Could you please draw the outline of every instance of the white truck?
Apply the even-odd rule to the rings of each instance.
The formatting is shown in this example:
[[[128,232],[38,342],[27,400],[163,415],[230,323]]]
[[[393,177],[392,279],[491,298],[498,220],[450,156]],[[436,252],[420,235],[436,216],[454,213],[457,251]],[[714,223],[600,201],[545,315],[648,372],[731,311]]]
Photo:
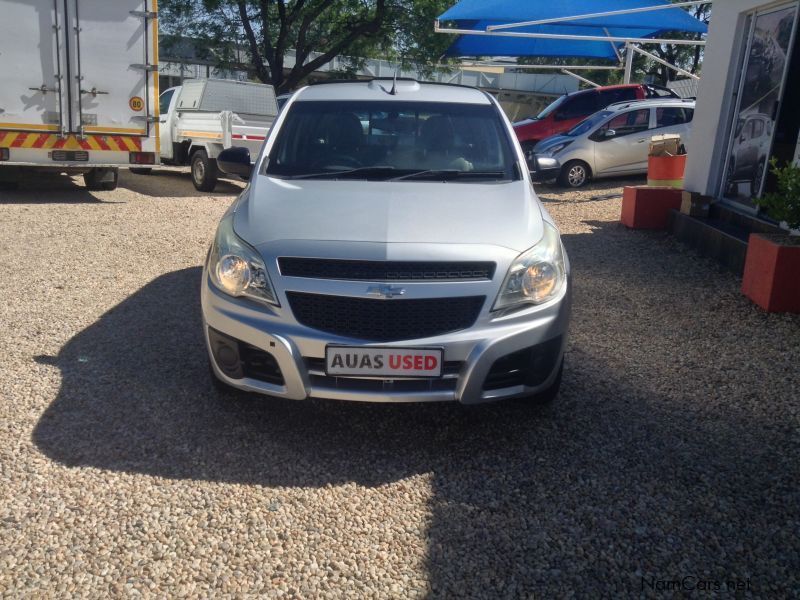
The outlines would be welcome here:
[[[15,187],[26,170],[41,170],[83,175],[87,188],[110,190],[116,188],[119,167],[157,164],[159,152],[158,91],[158,30],[156,0],[0,0],[0,183]]]
[[[217,158],[223,150],[232,147],[246,147],[252,156],[257,156],[279,111],[273,86],[230,80],[189,80],[181,86],[168,89],[161,94],[160,101],[161,118],[160,125],[161,164],[176,165],[189,165],[194,186],[201,191],[212,191],[222,174],[217,167]],[[141,174],[149,174],[150,168],[138,168],[131,171]]]

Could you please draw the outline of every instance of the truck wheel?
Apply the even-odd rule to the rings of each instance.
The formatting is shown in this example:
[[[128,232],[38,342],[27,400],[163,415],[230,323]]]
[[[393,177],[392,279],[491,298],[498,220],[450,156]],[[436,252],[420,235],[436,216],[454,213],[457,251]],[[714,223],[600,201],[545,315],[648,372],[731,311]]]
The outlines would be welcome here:
[[[194,186],[198,191],[209,192],[214,190],[219,177],[219,172],[217,168],[216,160],[210,159],[204,149],[199,149],[192,155],[191,164],[191,175]]]
[[[112,191],[117,188],[119,172],[117,168],[93,168],[83,175],[85,185],[88,190],[93,191]]]
[[[588,165],[582,161],[578,160],[574,160],[566,163],[562,168],[557,181],[564,187],[577,188],[581,187],[589,181],[591,176]]]
[[[137,175],[148,175],[152,174],[152,168],[130,168],[130,172]]]

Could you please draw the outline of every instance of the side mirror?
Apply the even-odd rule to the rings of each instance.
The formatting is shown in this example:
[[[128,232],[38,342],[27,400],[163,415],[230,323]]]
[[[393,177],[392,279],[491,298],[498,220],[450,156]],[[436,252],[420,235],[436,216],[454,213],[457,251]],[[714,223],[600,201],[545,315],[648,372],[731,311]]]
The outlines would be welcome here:
[[[612,138],[616,136],[617,134],[615,130],[613,129],[609,129],[605,131],[604,136],[606,138]]]
[[[242,147],[232,147],[222,151],[217,158],[217,164],[220,170],[227,174],[238,176],[249,181],[253,167],[251,162],[249,149]]]

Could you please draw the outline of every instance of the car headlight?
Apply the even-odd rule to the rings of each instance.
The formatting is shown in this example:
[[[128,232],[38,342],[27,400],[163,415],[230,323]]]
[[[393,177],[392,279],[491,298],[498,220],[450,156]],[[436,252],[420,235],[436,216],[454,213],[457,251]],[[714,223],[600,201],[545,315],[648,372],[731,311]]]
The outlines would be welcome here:
[[[520,304],[542,304],[554,298],[562,289],[566,280],[566,271],[561,242],[557,228],[544,221],[544,234],[541,240],[533,247],[517,257],[509,270],[493,307],[494,311]]]
[[[233,219],[235,213],[231,212],[221,219],[209,257],[208,272],[214,285],[226,294],[237,297],[243,296],[271,304],[279,305],[270,281],[265,264],[257,251],[237,236],[233,229]]]
[[[565,141],[557,144],[549,149],[548,151],[552,156],[560,152],[567,147],[572,144],[572,141]]]

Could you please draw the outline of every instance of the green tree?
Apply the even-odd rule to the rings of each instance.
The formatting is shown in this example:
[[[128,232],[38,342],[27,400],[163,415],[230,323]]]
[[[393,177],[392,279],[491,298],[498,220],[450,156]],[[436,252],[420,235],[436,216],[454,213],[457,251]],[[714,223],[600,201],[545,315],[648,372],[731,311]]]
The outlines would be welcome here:
[[[660,45],[645,45],[644,49],[672,64],[682,68],[694,74],[698,74],[700,70],[703,56],[703,45],[686,45],[662,44]],[[652,77],[657,84],[665,85],[670,81],[684,77],[676,71],[646,57],[637,54],[634,64],[634,75],[638,76],[637,82],[647,76]],[[696,18],[708,24],[711,16],[711,4],[703,4],[687,8],[689,12]],[[671,32],[668,37],[675,39],[702,40],[702,34]]]
[[[310,74],[341,54],[364,58],[384,57],[403,62],[422,60],[430,63],[443,53],[448,41],[432,34],[432,20],[450,4],[441,0],[414,0],[408,3],[401,0],[162,0],[160,22],[168,41],[191,37],[211,47],[220,67],[249,66],[257,80],[274,85],[278,93],[294,89]],[[284,58],[290,49],[296,53],[295,65],[287,65]]]

